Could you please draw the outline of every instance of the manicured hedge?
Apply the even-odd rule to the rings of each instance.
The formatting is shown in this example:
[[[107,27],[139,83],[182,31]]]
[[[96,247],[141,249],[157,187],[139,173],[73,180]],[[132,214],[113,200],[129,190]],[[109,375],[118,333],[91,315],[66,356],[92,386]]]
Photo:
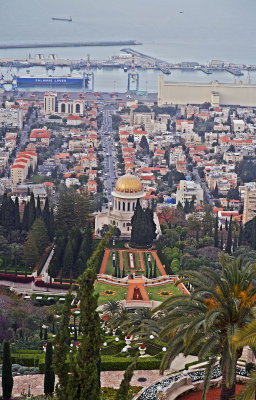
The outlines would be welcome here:
[[[41,280],[39,280],[35,282],[35,286],[42,287],[55,288],[69,290],[70,285],[66,284],[54,283],[47,283]],[[74,290],[77,290],[78,286],[79,285],[74,285]]]
[[[125,357],[105,356],[103,355],[101,359],[101,371],[119,371],[126,370],[126,369],[130,364],[133,360],[133,357]],[[161,360],[153,357],[146,357],[144,358],[138,358],[136,366],[137,371],[138,370],[158,370],[160,367]],[[40,359],[39,364],[39,371],[42,375],[44,372],[44,360]]]
[[[18,275],[6,274],[1,273],[0,276],[0,280],[10,281],[14,282],[25,283],[29,283],[35,280],[33,276],[22,276]]]
[[[11,354],[12,362],[14,364],[18,364],[23,365],[27,367],[34,367],[36,363],[40,364],[40,362],[44,361],[44,354],[40,354],[33,353],[35,354],[31,354],[19,353],[21,354],[13,353],[15,354]]]
[[[104,371],[108,371],[125,370],[134,358],[130,357],[126,357],[102,356],[101,363],[101,370]],[[136,366],[137,371],[138,370],[148,370],[159,369],[161,361],[160,359],[157,359],[153,357],[144,357],[142,358],[138,358]]]

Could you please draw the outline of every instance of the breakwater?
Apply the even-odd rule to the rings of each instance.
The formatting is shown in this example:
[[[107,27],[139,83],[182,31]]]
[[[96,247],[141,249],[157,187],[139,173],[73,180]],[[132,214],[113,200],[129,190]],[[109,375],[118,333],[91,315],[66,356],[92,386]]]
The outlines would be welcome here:
[[[40,48],[63,47],[82,47],[105,46],[113,46],[136,45],[141,45],[142,43],[136,40],[130,40],[126,41],[100,41],[88,42],[90,41],[84,42],[48,42],[26,43],[12,43],[6,44],[0,43],[0,49],[7,49],[30,48]]]

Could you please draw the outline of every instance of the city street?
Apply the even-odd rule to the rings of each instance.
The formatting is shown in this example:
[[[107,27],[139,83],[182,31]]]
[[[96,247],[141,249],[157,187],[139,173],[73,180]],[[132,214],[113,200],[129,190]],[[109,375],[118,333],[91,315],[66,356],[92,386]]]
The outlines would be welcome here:
[[[112,129],[112,120],[113,106],[105,105],[102,109],[103,116],[102,129],[101,127],[102,142],[104,154],[104,186],[109,203],[112,201],[112,197],[111,193],[115,185],[116,177],[117,179],[115,168],[115,149],[113,145],[114,141],[113,137],[114,133]]]

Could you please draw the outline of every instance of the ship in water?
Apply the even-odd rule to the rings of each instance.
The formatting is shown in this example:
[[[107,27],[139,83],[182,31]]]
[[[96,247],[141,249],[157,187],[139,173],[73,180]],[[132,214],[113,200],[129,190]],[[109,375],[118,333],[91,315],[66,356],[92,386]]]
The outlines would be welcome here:
[[[65,21],[72,22],[72,17],[71,16],[68,18],[64,18],[52,17],[52,20],[57,21]]]
[[[88,86],[89,79],[85,73],[83,75],[69,76],[50,76],[44,75],[32,76],[28,74],[23,76],[17,76],[13,79],[17,82],[15,82],[18,87],[23,86],[74,86],[87,88]]]

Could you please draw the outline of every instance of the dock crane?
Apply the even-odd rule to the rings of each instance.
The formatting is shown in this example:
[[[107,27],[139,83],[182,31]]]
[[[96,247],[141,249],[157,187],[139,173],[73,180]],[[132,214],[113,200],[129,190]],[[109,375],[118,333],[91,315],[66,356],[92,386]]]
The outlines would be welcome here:
[[[130,92],[135,92],[139,91],[139,74],[136,69],[134,55],[132,55],[132,59],[130,72],[128,74],[128,84],[127,91]]]

